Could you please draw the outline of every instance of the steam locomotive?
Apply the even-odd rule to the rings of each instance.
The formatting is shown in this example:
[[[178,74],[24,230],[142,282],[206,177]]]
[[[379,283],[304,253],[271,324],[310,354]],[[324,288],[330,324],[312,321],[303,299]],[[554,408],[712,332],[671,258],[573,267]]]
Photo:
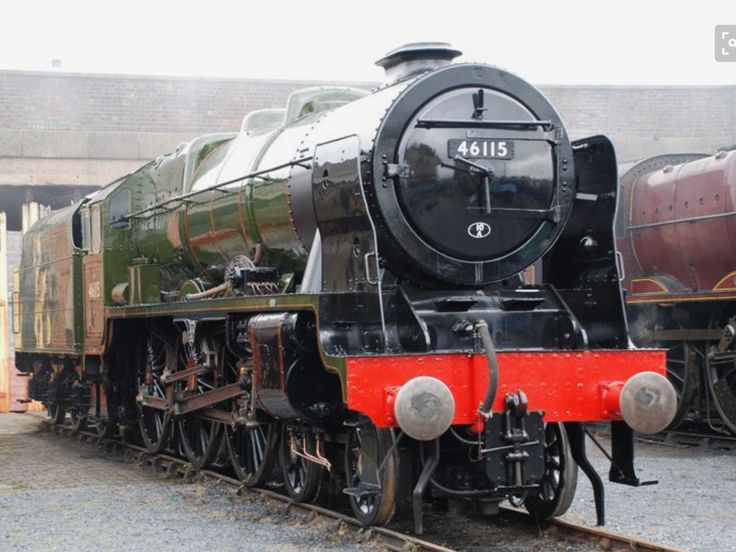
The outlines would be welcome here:
[[[228,461],[246,486],[264,485],[280,477],[293,500],[314,501],[322,487],[345,495],[356,517],[365,525],[386,524],[396,511],[411,511],[420,534],[425,499],[463,498],[490,514],[507,498],[542,520],[563,514],[574,498],[578,465],[594,483],[599,524],[604,519],[602,482],[586,458],[584,421],[612,422],[612,481],[638,486],[633,464],[633,430],[655,432],[668,425],[675,411],[675,391],[665,377],[665,352],[630,347],[611,230],[618,187],[613,145],[602,135],[572,143],[558,114],[538,89],[504,70],[483,64],[451,63],[461,53],[440,42],[399,47],[377,62],[386,72],[386,82],[375,90],[323,87],[294,91],[284,108],[249,112],[239,133],[204,135],[37,223],[24,237],[14,310],[18,369],[30,374],[30,396],[45,403],[52,422],[94,427],[102,436],[119,432],[124,439],[141,440],[149,451],[177,450],[197,468]]]
[[[736,148],[725,148],[713,154],[668,154],[645,159],[627,167],[621,179],[622,206],[616,223],[617,245],[624,262],[626,301],[632,325],[632,337],[638,344],[667,348],[667,370],[678,396],[678,406],[672,428],[687,420],[708,423],[712,428],[736,434],[736,354],[734,350],[736,333],[736,267],[733,257],[733,245],[736,238]]]

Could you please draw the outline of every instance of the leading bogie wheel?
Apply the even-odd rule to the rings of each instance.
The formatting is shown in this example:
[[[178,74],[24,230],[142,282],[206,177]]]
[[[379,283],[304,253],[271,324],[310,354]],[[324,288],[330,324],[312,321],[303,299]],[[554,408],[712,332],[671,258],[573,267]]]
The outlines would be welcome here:
[[[398,451],[391,447],[394,437],[390,429],[378,429],[368,420],[350,429],[345,450],[345,471],[348,488],[344,491],[348,496],[349,502],[356,519],[365,526],[382,526],[387,524],[394,515],[398,483],[399,463]]]
[[[322,466],[310,460],[306,459],[303,455],[315,456],[317,442],[313,432],[300,428],[285,426],[282,434],[279,460],[286,489],[290,497],[297,502],[313,502],[318,497],[322,475]]]
[[[526,498],[524,502],[525,507],[533,517],[539,521],[544,521],[563,515],[571,505],[575,494],[577,483],[578,468],[572,457],[567,435],[564,426],[560,423],[547,423],[545,427],[545,444],[544,448],[545,470],[540,489],[537,493]]]

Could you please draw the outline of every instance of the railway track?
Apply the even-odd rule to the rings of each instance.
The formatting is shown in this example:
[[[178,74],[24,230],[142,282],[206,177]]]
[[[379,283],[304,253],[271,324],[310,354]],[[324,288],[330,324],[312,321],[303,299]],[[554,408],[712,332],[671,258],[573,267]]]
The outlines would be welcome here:
[[[478,550],[487,548],[482,543],[474,542],[454,545],[451,539],[441,543],[432,542],[401,531],[384,527],[365,528],[354,517],[316,504],[300,503],[295,502],[287,496],[270,489],[247,488],[238,480],[216,470],[196,470],[186,460],[166,453],[152,454],[142,447],[112,438],[100,439],[96,433],[85,431],[75,431],[70,425],[54,425],[44,420],[47,429],[58,435],[76,439],[81,442],[101,448],[108,452],[120,452],[132,462],[155,469],[168,477],[189,480],[196,478],[214,480],[234,487],[238,495],[251,495],[283,505],[289,513],[294,512],[313,518],[321,518],[332,522],[337,532],[351,531],[363,542],[372,541],[387,550],[406,552],[450,552],[469,549]],[[553,540],[563,540],[609,551],[662,552],[684,552],[678,548],[659,544],[640,538],[555,518],[545,529],[539,528],[528,514],[520,510],[502,507],[501,515],[509,522],[532,531],[540,531],[543,537]]]
[[[736,436],[729,434],[716,431],[709,428],[703,424],[683,424],[681,427],[674,430],[669,430],[655,435],[644,437],[638,437],[640,441],[685,448],[696,447],[701,447],[706,449],[731,451],[736,450]]]

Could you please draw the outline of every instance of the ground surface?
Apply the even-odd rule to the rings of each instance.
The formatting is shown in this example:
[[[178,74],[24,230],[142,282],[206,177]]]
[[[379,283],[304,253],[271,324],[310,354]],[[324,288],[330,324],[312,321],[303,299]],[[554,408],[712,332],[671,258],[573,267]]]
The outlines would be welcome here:
[[[260,500],[251,494],[241,498],[234,495],[232,487],[215,485],[211,482],[183,483],[179,480],[163,480],[149,469],[137,467],[118,453],[107,453],[90,445],[45,431],[40,418],[32,415],[0,415],[0,551],[101,551],[136,550],[161,552],[255,550],[375,550],[377,545],[371,542],[359,543],[360,535],[340,530],[334,523],[317,520],[309,522],[286,513],[283,504]],[[469,551],[522,552],[588,552],[598,547],[546,538],[533,527],[503,518],[475,518],[459,513],[437,513],[428,508],[425,517],[427,539]],[[396,528],[410,527],[412,523],[405,521]]]
[[[37,416],[0,414],[0,551],[49,550],[53,551],[152,550],[159,552],[193,550],[373,550],[376,544],[355,542],[354,536],[337,534],[336,527],[324,521],[307,522],[286,514],[282,505],[234,496],[232,489],[203,483],[185,484],[178,480],[164,480],[149,469],[141,469],[114,453],[108,454],[92,446],[45,432]],[[736,551],[736,453],[694,448],[676,448],[659,445],[638,444],[640,476],[644,479],[659,478],[660,485],[635,488],[607,484],[608,529],[695,551]],[[513,551],[518,550],[592,550],[590,546],[541,538],[528,528],[522,533],[502,518],[479,525],[480,520],[428,511],[426,518],[431,540],[437,540],[432,533],[464,533],[463,548],[473,550]],[[581,474],[577,497],[567,518],[592,525],[595,517],[590,486]],[[608,467],[600,455],[592,451],[593,462],[603,475]]]
[[[641,480],[659,480],[659,484],[636,488],[612,484],[606,484],[607,529],[698,552],[720,552],[736,550],[736,452],[712,450],[700,447],[685,447],[637,442],[637,471]],[[575,502],[565,518],[588,525],[595,525],[595,513],[591,487],[581,471]],[[590,459],[606,482],[609,464],[597,450],[589,450]]]
[[[162,552],[192,550],[222,551],[273,550],[370,550],[368,546],[347,542],[319,522],[299,523],[267,503],[242,500],[212,485],[184,483],[162,479],[148,470],[140,469],[116,455],[43,431],[38,418],[23,415],[1,414],[0,422],[0,551],[128,551],[133,550]]]

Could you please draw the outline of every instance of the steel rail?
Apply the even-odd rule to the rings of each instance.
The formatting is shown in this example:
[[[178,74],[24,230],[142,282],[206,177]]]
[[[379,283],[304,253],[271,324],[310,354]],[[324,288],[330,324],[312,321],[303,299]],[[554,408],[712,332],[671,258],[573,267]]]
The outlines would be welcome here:
[[[456,549],[418,538],[412,535],[384,527],[365,527],[355,518],[319,505],[295,502],[290,497],[268,489],[247,487],[239,480],[210,469],[197,470],[184,459],[164,453],[152,454],[143,447],[111,438],[100,438],[96,433],[88,431],[76,431],[69,425],[53,425],[47,420],[43,420],[49,430],[60,435],[75,437],[81,442],[95,445],[107,451],[117,448],[126,450],[125,456],[134,460],[139,465],[146,465],[163,472],[170,477],[178,476],[186,480],[196,476],[221,481],[237,489],[237,494],[251,493],[286,505],[287,511],[295,510],[312,516],[330,519],[337,522],[342,526],[357,533],[363,532],[366,539],[373,539],[388,550],[403,552],[410,550],[414,552],[452,552]],[[627,535],[558,518],[551,519],[545,532],[546,537],[596,545],[605,550],[623,550],[639,552],[684,552],[683,549],[650,541],[636,536]],[[503,514],[516,520],[521,524],[538,527],[532,517],[525,511],[508,507],[500,507]]]
[[[720,433],[713,431],[708,432],[702,431],[689,431],[685,429],[676,429],[663,431],[659,434],[645,437],[641,436],[637,436],[637,441],[640,442],[659,445],[667,447],[684,448],[693,448],[700,447],[711,450],[736,450],[736,436]]]
[[[550,526],[571,538],[580,538],[587,542],[597,542],[603,549],[610,550],[615,550],[617,545],[624,546],[625,550],[647,552],[685,552],[684,550],[673,546],[660,544],[638,537],[625,535],[597,527],[590,527],[578,523],[560,519],[554,519]]]

